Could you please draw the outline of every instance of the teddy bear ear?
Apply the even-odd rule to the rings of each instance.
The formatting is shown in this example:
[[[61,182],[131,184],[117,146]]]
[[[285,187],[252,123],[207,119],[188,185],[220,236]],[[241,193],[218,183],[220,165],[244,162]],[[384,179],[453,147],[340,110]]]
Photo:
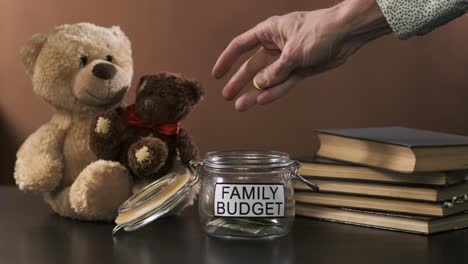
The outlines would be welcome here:
[[[148,79],[151,77],[147,76],[142,76],[140,79],[136,89],[136,94],[140,93],[145,88],[148,83]]]
[[[125,34],[120,27],[121,26],[111,26],[110,29],[112,33],[116,38],[120,39],[126,48],[131,49],[131,43],[127,36]]]
[[[47,35],[43,34],[36,34],[32,36],[32,37],[22,48],[20,52],[20,58],[25,68],[28,75],[32,76],[34,73],[34,69],[37,59],[42,48],[47,39]]]
[[[201,101],[202,98],[204,94],[204,91],[201,85],[198,81],[193,81],[193,80],[189,82],[190,92],[190,96],[192,100],[194,105]]]

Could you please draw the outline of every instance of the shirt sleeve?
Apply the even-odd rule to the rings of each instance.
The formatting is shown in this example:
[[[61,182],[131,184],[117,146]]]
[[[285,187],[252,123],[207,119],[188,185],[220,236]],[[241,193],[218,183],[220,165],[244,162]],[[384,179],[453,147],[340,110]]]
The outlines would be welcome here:
[[[399,39],[406,39],[416,35],[423,35],[428,33],[436,28],[445,24],[456,18],[465,14],[468,10],[468,0],[376,0],[379,6],[388,23]]]

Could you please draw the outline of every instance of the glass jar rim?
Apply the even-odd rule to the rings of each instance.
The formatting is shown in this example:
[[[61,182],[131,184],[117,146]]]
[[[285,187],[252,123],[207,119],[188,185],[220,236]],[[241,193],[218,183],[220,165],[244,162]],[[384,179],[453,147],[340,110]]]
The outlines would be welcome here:
[[[284,168],[289,167],[295,162],[290,159],[290,157],[288,153],[277,151],[262,151],[240,150],[234,151],[215,151],[206,153],[203,160],[203,165],[208,168],[219,169],[235,169],[240,170],[261,169]]]

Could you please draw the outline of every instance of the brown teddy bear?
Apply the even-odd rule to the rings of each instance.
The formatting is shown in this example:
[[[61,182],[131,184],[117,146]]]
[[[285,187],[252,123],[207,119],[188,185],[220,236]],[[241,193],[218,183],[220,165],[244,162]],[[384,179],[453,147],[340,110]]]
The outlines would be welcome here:
[[[186,129],[182,128],[179,123],[191,112],[193,108],[202,98],[203,92],[200,83],[177,74],[165,73],[161,73],[154,75],[149,75],[142,77],[137,88],[135,104],[124,109],[118,108],[114,111],[110,111],[96,118],[90,132],[90,146],[97,156],[102,159],[119,161],[127,166],[136,179],[154,180],[168,173],[174,167],[174,162],[178,159],[187,167],[190,161],[197,158],[198,151]]]
[[[85,220],[111,220],[115,218],[118,206],[131,195],[132,181],[127,169],[118,162],[98,160],[89,146],[89,127],[97,114],[113,109],[119,104],[131,83],[133,72],[133,65],[130,41],[119,27],[104,28],[87,23],[81,23],[70,25],[62,25],[48,33],[34,35],[21,50],[21,60],[32,80],[34,92],[55,108],[51,119],[27,138],[18,151],[14,176],[17,184],[21,190],[42,194],[48,204],[60,215]]]

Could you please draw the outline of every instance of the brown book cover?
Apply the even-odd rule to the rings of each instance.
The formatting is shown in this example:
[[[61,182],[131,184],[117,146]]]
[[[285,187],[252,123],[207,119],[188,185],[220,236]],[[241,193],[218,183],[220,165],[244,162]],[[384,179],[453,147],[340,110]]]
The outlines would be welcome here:
[[[446,217],[427,217],[404,215],[384,213],[344,208],[336,208],[316,205],[302,204],[296,204],[296,215],[334,222],[392,230],[424,234],[431,234],[468,227],[468,212]]]
[[[354,195],[330,193],[312,192],[297,192],[295,195],[296,202],[312,204],[335,207],[343,207],[363,209],[380,211],[401,213],[405,214],[424,215],[438,217],[451,215],[468,210],[468,201],[466,201],[466,197],[458,197],[455,201],[445,202],[427,202],[382,198]]]
[[[402,127],[379,127],[377,128],[357,128],[320,130],[318,134],[320,145],[317,155],[321,157],[355,163],[378,168],[409,173],[413,172],[430,171],[443,171],[468,169],[468,137],[445,133]]]
[[[304,158],[299,159],[301,166],[299,173],[304,176],[309,178],[338,179],[342,180],[363,181],[400,184],[433,185],[442,186],[456,184],[464,182],[468,174],[468,171],[439,172],[419,173],[408,174],[375,169],[348,163],[332,161],[323,159],[315,159]]]
[[[356,182],[339,180],[308,178],[309,181],[316,184],[319,188],[321,192],[327,192],[349,194],[378,197],[383,197],[399,199],[416,200],[434,202],[447,201],[460,196],[468,195],[468,183],[463,183],[444,187],[422,186],[411,186],[363,182]],[[311,189],[305,184],[295,180],[294,185],[295,189],[301,191],[307,191]]]

